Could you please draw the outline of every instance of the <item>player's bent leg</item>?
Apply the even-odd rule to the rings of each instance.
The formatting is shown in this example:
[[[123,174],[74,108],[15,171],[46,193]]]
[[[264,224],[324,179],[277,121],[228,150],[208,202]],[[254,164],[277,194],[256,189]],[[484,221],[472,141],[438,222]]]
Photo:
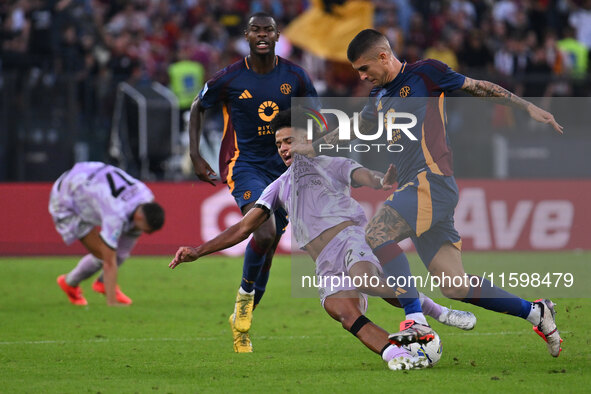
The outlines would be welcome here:
[[[454,299],[462,299],[469,293],[469,281],[465,280],[466,276],[462,263],[461,256],[461,252],[454,246],[450,243],[444,243],[439,249],[431,261],[428,265],[428,269],[432,277],[437,278],[441,292],[446,297]],[[456,278],[462,278],[460,279],[453,280]]]
[[[275,241],[270,250],[266,254],[264,263],[255,282],[254,289],[255,291],[254,298],[253,311],[260,302],[266,291],[266,286],[268,282],[270,274],[270,270],[272,266],[272,261],[279,243],[282,234],[277,234]]]
[[[366,241],[371,248],[375,249],[384,244],[391,241],[399,242],[409,237],[414,233],[410,226],[398,212],[388,205],[382,205],[378,211],[370,221],[366,227]]]
[[[363,314],[361,305],[365,301],[357,290],[345,290],[326,297],[323,304],[325,310],[333,319],[341,323],[342,327],[353,334],[367,347],[375,353],[379,353],[383,347],[387,342],[388,332],[376,325],[366,318],[359,321],[358,320]]]
[[[81,259],[75,268],[66,275],[66,280],[70,286],[77,286],[81,282],[91,277],[102,269],[102,260],[98,258],[91,254],[88,254],[81,258]]]
[[[528,320],[534,325],[534,329],[547,342],[548,350],[552,356],[556,357],[560,354],[562,340],[556,327],[554,305],[550,300],[538,300],[533,303],[516,296],[494,285],[487,279],[473,275],[465,274],[462,266],[460,253],[452,244],[444,244],[436,254],[429,266],[429,270],[433,276],[439,276],[443,281],[444,275],[451,276],[455,275],[464,277],[463,286],[455,288],[448,286],[442,287],[442,292],[445,296],[476,305],[492,311],[515,316]]]
[[[391,298],[396,296],[392,288],[388,287],[385,279],[381,273],[380,273],[375,265],[368,261],[359,261],[349,268],[349,272],[352,282],[360,292],[370,295],[385,298]]]
[[[390,285],[394,290],[405,311],[406,318],[426,325],[427,321],[424,317],[415,284],[411,279],[411,274],[408,260],[397,242],[407,238],[414,233],[413,229],[403,217],[391,206],[384,204],[366,227],[366,241],[381,264],[384,272],[389,278],[404,278],[404,281],[397,280]]]
[[[359,339],[364,345],[375,353],[380,354],[383,360],[387,362],[389,368],[393,370],[414,369],[424,368],[428,366],[428,362],[425,358],[415,357],[410,354],[406,349],[393,345],[388,342],[388,332],[369,320],[362,312],[361,303],[363,300],[358,292],[354,290],[347,290],[331,295],[325,299],[323,305],[328,314],[334,319],[340,322],[344,328]]]
[[[266,255],[274,243],[276,235],[274,217],[271,217],[253,233],[253,236],[246,249],[243,267],[243,275],[236,299],[234,311],[232,315],[234,319],[234,327],[241,332],[246,332],[250,329],[252,322],[255,292],[255,282],[259,276],[266,259]],[[255,204],[251,203],[241,208],[244,215]]]

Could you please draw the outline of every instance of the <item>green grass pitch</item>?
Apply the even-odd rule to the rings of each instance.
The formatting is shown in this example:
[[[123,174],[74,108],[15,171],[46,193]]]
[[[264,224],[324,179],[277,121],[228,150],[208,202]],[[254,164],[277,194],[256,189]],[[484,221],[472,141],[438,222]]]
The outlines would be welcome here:
[[[432,323],[444,343],[443,357],[439,364],[424,371],[390,372],[379,357],[368,350],[323,311],[316,298],[292,298],[289,257],[276,258],[265,298],[255,313],[251,333],[255,351],[251,354],[234,354],[228,320],[241,272],[241,259],[216,256],[183,265],[172,271],[167,267],[169,257],[131,257],[120,270],[119,281],[122,288],[135,302],[131,307],[107,308],[103,296],[90,291],[91,279],[81,284],[89,307],[74,307],[54,282],[57,276],[73,268],[79,258],[72,257],[53,258],[5,257],[0,259],[0,393],[190,393],[213,392],[395,392],[400,390],[418,392],[589,392],[591,388],[591,349],[590,345],[591,303],[589,299],[557,299],[557,320],[565,342],[561,356],[556,360],[548,354],[544,343],[524,320],[490,312],[458,302],[439,299],[444,304],[473,311],[479,319],[474,331],[466,332]],[[591,253],[540,253],[466,254],[466,259],[487,261],[497,257],[506,262],[525,258],[551,262],[576,258],[591,262]],[[370,299],[368,317],[386,329],[396,330],[403,313],[378,299]],[[409,258],[416,264],[416,254]]]

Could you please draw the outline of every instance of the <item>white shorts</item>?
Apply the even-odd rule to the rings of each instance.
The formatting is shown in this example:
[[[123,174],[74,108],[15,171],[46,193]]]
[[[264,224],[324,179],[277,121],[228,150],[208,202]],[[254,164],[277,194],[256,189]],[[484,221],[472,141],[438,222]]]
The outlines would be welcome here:
[[[95,226],[82,220],[77,214],[74,209],[72,198],[66,193],[60,193],[58,189],[62,179],[66,174],[65,172],[54,184],[50,193],[49,210],[53,220],[56,230],[62,237],[65,243],[69,245],[87,235]]]
[[[365,231],[363,227],[357,226],[349,226],[344,229],[335,236],[325,247],[319,255],[316,261],[316,274],[321,285],[319,288],[319,295],[323,306],[326,298],[341,291],[352,290],[357,290],[349,276],[349,269],[358,262],[363,261],[367,261],[375,265],[380,273],[383,272],[379,261],[365,241]],[[367,306],[367,295],[359,293],[363,298],[365,306],[362,310],[364,314]]]

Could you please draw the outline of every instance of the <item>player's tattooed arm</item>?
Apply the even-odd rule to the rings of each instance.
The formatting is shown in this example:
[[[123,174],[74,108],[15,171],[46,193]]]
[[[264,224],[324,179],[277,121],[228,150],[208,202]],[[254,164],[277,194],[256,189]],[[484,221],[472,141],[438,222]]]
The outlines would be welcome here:
[[[526,111],[528,106],[533,104],[510,92],[497,84],[483,80],[477,80],[467,77],[461,89],[474,96],[481,97],[493,97],[502,99],[502,103],[516,106]]]
[[[474,96],[481,97],[490,97],[499,99],[501,104],[513,106],[528,112],[531,117],[535,120],[542,123],[549,124],[553,127],[555,131],[562,135],[563,127],[556,122],[553,115],[530,102],[512,93],[498,85],[488,81],[474,79],[467,77],[461,89],[466,92]]]
[[[366,228],[366,240],[369,246],[373,249],[389,241],[394,241],[399,242],[407,238],[412,235],[412,229],[408,223],[400,215],[397,211],[387,205],[383,205],[378,212],[372,219]]]

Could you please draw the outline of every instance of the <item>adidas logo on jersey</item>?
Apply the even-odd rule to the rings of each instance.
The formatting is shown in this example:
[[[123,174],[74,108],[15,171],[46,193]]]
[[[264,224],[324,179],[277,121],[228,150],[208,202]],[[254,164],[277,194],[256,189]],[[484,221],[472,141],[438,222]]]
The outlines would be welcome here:
[[[245,99],[252,98],[252,97],[251,93],[247,90],[243,90],[245,91],[239,96],[239,99]]]

